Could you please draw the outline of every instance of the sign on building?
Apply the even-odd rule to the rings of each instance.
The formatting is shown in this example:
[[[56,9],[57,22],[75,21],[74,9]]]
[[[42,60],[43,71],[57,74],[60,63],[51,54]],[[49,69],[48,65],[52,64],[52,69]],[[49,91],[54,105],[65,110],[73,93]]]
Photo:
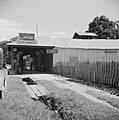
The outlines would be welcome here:
[[[19,33],[19,36],[18,43],[29,44],[36,44],[37,42],[35,39],[35,34],[31,33]]]
[[[34,41],[34,34],[28,33],[19,33],[19,40],[27,40]]]
[[[57,54],[58,53],[58,49],[54,48],[55,49],[47,49],[47,54]]]
[[[117,51],[115,50],[105,50],[105,53],[117,53]]]

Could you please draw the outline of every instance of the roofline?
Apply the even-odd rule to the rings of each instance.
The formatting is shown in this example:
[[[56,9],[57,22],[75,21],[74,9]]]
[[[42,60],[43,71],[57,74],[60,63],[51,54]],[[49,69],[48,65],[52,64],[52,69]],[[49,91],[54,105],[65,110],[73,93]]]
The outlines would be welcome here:
[[[14,47],[12,46],[23,47],[56,47],[54,46],[49,46],[41,45],[37,45],[33,44],[35,45],[31,44],[33,45],[27,44],[7,44],[7,46],[11,46]]]
[[[69,49],[67,48],[72,49],[76,49],[89,50],[119,50],[119,48],[81,48],[69,47],[56,47],[54,48],[58,48]]]
[[[71,40],[82,41],[119,41],[119,39],[73,39]]]
[[[87,34],[87,37],[89,33],[89,36],[97,36],[98,38],[98,35],[94,33],[90,32],[75,32],[74,35],[77,34],[80,36],[86,36]]]

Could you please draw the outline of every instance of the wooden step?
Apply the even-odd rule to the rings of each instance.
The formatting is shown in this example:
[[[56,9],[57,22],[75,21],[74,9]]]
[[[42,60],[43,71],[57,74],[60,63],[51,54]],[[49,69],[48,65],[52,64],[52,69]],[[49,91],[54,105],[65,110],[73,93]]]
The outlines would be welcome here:
[[[25,85],[29,93],[32,98],[38,99],[38,97],[46,95],[50,94],[49,93],[46,89],[46,88],[39,84],[28,84],[25,82],[23,82]],[[32,79],[35,83],[35,79],[32,77],[29,78]],[[28,76],[24,76],[23,78],[28,78]]]
[[[31,98],[38,99],[38,98],[35,93],[31,88],[30,86],[25,83],[24,83],[27,90]]]
[[[46,90],[46,88],[39,84],[37,84],[36,88],[40,91],[42,91],[40,92],[44,95],[48,95],[49,93],[50,92]]]
[[[46,90],[47,89],[38,83],[36,86],[37,89],[44,95],[48,95],[50,93]],[[30,77],[35,83],[36,79],[35,78],[30,76]]]
[[[36,96],[40,97],[38,96],[43,96],[42,92],[39,90],[38,90],[36,86],[38,85],[29,85],[33,91],[36,95]]]

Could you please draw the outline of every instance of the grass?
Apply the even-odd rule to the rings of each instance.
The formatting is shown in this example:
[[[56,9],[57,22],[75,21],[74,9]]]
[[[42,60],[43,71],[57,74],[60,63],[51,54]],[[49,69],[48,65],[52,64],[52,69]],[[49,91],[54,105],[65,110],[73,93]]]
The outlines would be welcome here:
[[[69,114],[69,118],[65,118],[65,120],[119,120],[119,112],[115,111],[117,110],[112,109],[107,106],[102,104],[96,103],[81,95],[68,89],[60,89],[56,87],[53,83],[49,81],[42,80],[40,81],[36,81],[45,87],[49,91],[53,94],[54,98],[57,98],[61,100],[62,102],[63,109],[64,111],[67,115],[68,116]]]
[[[50,112],[48,109],[47,110],[45,105],[38,101],[33,101],[29,96],[25,87],[20,78],[14,77],[12,77],[7,80],[7,84],[6,88],[4,92],[4,98],[0,100],[0,120],[35,120],[33,119],[38,120],[47,120],[49,119],[48,114],[49,116]]]
[[[112,87],[108,85],[104,86],[105,85],[98,84],[87,82],[80,80],[75,79],[71,79],[68,81],[75,82],[87,85],[87,86],[96,87],[97,89],[101,89],[102,91],[106,91],[105,90],[109,92],[111,94],[112,94],[111,91],[115,93],[118,93],[118,97],[119,95],[119,88]],[[89,94],[101,100],[103,100],[107,102],[113,106],[119,109],[119,98],[111,97],[109,95],[105,95],[100,93],[95,93],[91,91],[87,91],[87,94]]]
[[[44,86],[51,94],[48,96],[47,97],[47,103],[49,98],[53,98],[54,102],[52,100],[48,101],[54,104],[51,105],[55,106],[55,107],[57,111],[53,111],[46,106],[46,105],[39,101],[35,101],[30,98],[26,89],[24,86],[24,85],[20,78],[16,77],[11,77],[7,80],[7,84],[6,88],[4,92],[4,98],[0,100],[0,120],[119,120],[119,112],[101,104],[96,103],[90,100],[79,94],[68,89],[60,89],[55,86],[52,82],[44,80],[38,81],[37,82]],[[60,112],[60,117],[59,115]]]
[[[101,100],[103,100],[109,103],[113,106],[119,109],[119,98],[110,97],[109,95],[104,95],[99,93],[95,93],[90,91],[87,91],[87,93]]]

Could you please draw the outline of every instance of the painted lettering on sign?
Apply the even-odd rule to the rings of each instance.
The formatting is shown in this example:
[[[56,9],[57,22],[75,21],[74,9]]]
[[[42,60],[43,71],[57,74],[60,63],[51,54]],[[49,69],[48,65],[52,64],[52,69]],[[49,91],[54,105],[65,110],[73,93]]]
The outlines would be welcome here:
[[[47,49],[47,54],[57,54],[58,53],[58,49]]]
[[[35,38],[35,34],[31,33],[19,33],[19,37],[17,41],[17,43],[24,44],[37,44],[37,40]]]
[[[117,53],[117,51],[113,50],[105,50],[105,53]]]
[[[29,33],[19,33],[19,40],[30,40],[34,41],[34,36],[36,35]]]

